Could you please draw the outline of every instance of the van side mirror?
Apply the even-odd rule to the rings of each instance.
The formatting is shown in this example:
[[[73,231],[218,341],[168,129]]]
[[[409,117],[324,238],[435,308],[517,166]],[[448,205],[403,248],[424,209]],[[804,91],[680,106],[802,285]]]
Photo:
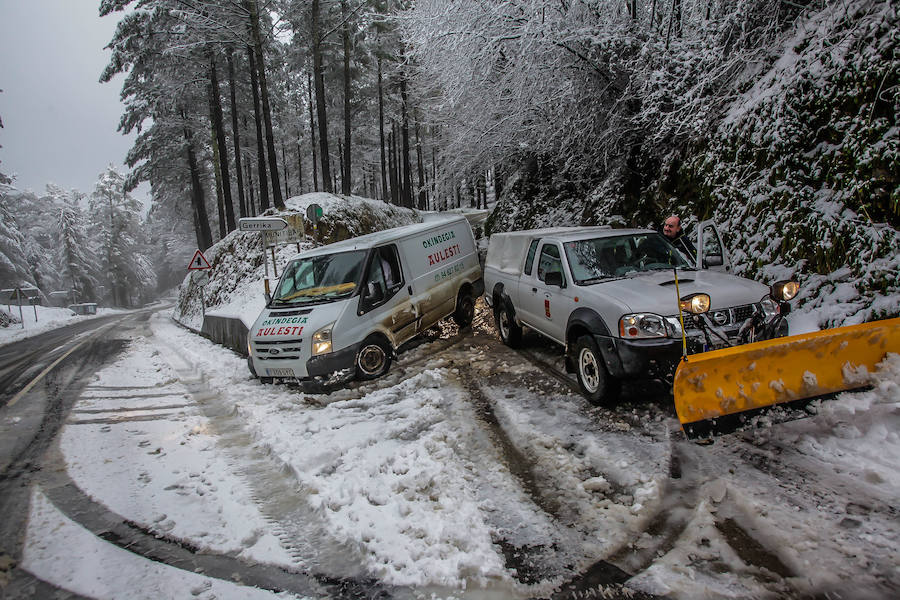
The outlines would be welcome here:
[[[703,259],[704,267],[722,266],[724,263],[722,255],[709,255]]]
[[[270,293],[266,292],[264,294],[266,305],[270,304],[272,299],[272,297]]]
[[[559,271],[554,271],[546,274],[545,279],[545,284],[549,286],[563,287],[563,274]]]

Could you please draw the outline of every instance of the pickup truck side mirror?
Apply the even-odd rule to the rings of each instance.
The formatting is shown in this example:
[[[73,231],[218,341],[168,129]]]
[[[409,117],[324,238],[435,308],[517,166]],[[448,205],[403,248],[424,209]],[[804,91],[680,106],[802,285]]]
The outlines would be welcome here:
[[[546,274],[545,279],[545,284],[549,286],[563,287],[563,274],[559,271],[554,271]]]

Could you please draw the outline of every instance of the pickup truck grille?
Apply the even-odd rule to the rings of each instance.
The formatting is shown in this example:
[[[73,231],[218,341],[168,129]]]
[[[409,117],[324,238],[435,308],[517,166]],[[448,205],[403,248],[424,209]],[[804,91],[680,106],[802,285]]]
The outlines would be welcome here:
[[[295,360],[299,358],[302,352],[302,338],[297,340],[266,342],[253,342],[257,358],[269,360]]]
[[[755,304],[749,304],[729,308],[710,310],[707,316],[714,325],[729,330],[737,329],[758,310]],[[685,321],[687,331],[697,331],[698,329],[686,320]]]

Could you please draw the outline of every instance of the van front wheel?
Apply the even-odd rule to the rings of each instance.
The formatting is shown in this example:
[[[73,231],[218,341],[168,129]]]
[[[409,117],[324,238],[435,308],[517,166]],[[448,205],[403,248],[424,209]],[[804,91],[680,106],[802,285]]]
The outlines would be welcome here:
[[[377,378],[387,372],[391,364],[391,354],[386,342],[377,338],[367,338],[361,345],[356,358],[356,378],[362,380],[368,380]]]
[[[578,338],[575,344],[574,353],[576,372],[580,388],[584,396],[593,404],[610,403],[617,399],[621,389],[621,381],[610,375],[605,366],[602,356],[594,339],[586,335]]]

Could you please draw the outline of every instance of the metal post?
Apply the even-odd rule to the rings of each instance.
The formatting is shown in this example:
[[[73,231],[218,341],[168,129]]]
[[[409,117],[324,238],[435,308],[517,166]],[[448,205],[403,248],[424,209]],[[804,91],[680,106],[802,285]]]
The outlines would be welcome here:
[[[32,300],[32,305],[34,310],[35,316],[35,320],[37,324],[38,321],[38,316],[36,308],[37,304],[35,304]]]
[[[268,260],[268,256],[266,250],[265,235],[265,231],[260,232],[260,237],[262,249],[264,260],[265,276],[264,281],[265,293],[268,294],[270,293],[269,286],[269,277]]]
[[[25,324],[22,307],[21,302],[21,289],[16,287],[16,295],[19,306],[20,314],[20,318],[22,325],[22,329],[25,329]]]

